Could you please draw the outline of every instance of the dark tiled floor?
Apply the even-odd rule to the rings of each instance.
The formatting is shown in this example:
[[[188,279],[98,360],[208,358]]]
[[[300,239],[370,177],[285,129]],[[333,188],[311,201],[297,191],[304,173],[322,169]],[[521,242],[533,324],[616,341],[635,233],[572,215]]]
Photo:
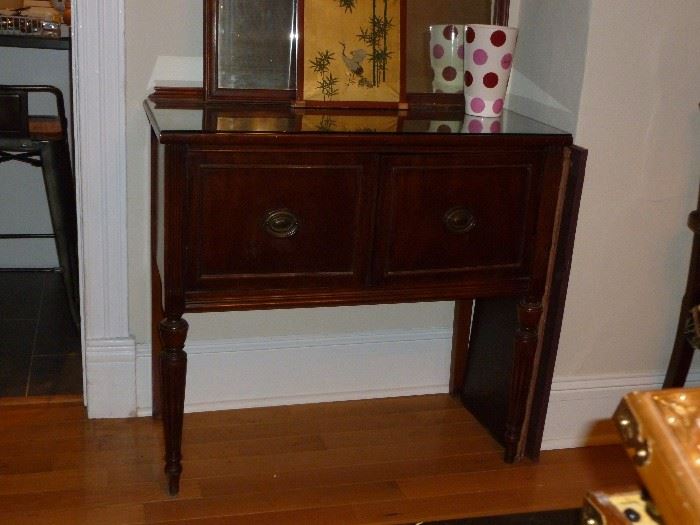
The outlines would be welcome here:
[[[0,397],[40,396],[82,393],[82,368],[79,332],[72,321],[68,308],[61,274],[54,272],[0,272]]]

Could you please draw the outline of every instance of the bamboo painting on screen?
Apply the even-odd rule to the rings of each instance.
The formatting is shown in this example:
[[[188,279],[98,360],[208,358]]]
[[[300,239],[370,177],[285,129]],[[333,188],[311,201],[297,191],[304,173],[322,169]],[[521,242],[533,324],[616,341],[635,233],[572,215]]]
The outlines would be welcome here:
[[[297,98],[296,105],[316,107],[399,107],[405,100],[403,50],[405,14],[405,0],[299,0],[299,48]]]

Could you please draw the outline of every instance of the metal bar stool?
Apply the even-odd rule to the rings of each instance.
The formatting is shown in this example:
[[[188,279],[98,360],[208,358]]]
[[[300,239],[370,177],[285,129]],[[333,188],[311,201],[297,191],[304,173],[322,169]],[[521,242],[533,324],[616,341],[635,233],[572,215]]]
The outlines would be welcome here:
[[[53,231],[59,263],[61,269],[71,315],[76,325],[80,324],[77,236],[77,218],[74,175],[71,166],[70,152],[68,144],[68,130],[62,93],[54,86],[0,85],[0,164],[13,160],[23,162],[36,167],[41,167],[47,196]],[[29,93],[48,93],[55,97],[57,116],[29,116],[28,105]],[[23,238],[29,235],[2,235],[3,238]]]

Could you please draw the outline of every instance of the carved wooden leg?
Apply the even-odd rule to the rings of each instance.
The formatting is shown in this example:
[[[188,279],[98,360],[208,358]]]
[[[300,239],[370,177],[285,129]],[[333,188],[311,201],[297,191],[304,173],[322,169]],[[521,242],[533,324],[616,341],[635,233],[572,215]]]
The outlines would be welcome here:
[[[508,411],[505,435],[505,462],[512,462],[516,460],[518,446],[525,417],[528,394],[533,371],[534,361],[537,346],[539,322],[543,310],[542,303],[526,300],[522,300],[518,306],[518,322],[519,326],[516,332],[511,381],[509,390]]]
[[[169,487],[169,492],[172,496],[178,493],[180,476],[182,470],[181,461],[181,445],[183,422],[187,356],[183,349],[188,329],[188,324],[183,318],[166,318],[161,321],[159,326],[163,349],[161,356],[163,422],[166,452],[165,472],[168,477]]]

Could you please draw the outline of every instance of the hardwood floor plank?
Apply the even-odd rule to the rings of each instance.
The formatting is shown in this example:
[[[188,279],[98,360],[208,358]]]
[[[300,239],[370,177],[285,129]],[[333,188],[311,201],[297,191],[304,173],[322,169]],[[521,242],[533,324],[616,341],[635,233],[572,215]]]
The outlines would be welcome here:
[[[86,486],[97,486],[106,487],[108,476],[106,471],[75,471],[47,471],[24,474],[17,474],[0,476],[0,496],[16,495],[65,490],[80,490]]]
[[[104,507],[87,508],[78,506],[73,508],[54,510],[38,509],[13,513],[0,513],[0,519],[4,523],[15,525],[88,525],[143,524],[145,520],[142,504],[135,505],[115,505]]]
[[[599,458],[589,456],[589,462],[583,463],[584,467],[573,470],[566,462],[556,463],[536,464],[528,461],[510,468],[498,467],[489,471],[464,472],[427,476],[420,476],[399,480],[399,486],[407,498],[416,498],[480,492],[499,489],[504,485],[519,491],[532,486],[548,487],[553,491],[563,484],[567,484],[588,487],[592,489],[602,489],[618,485],[621,480],[628,480],[636,475],[634,469],[621,448],[615,447],[618,457],[613,460],[604,461]]]
[[[316,468],[275,473],[271,475],[259,472],[250,473],[247,477],[243,475],[200,478],[199,483],[204,497],[232,494],[254,491],[275,491],[289,487],[312,487],[331,486],[341,483],[379,482],[405,479],[420,473],[427,475],[434,475],[474,471],[479,472],[503,466],[502,454],[487,454],[452,456],[443,458],[420,459],[352,465],[344,467],[331,467],[323,469]]]
[[[340,507],[334,507],[303,509],[286,511],[268,512],[256,514],[240,515],[230,515],[204,518],[188,519],[187,523],[194,525],[312,525],[356,525],[360,523],[351,506],[344,506]],[[176,521],[156,522],[160,525],[181,525],[183,520],[174,520]]]
[[[234,524],[329,524],[356,525],[374,523],[404,524],[431,520],[576,507],[587,490],[635,484],[635,472],[619,445],[544,452],[539,463],[525,461],[511,466],[502,462],[502,449],[458,402],[445,395],[415,397],[191,414],[185,416],[184,469],[179,497],[169,497],[164,476],[161,422],[148,418],[112,420],[87,420],[82,406],[69,403],[26,406],[0,405],[0,418],[6,431],[0,434],[0,524],[197,523],[201,525]]]
[[[250,456],[240,456],[233,450],[223,450],[219,447],[210,448],[194,447],[184,447],[183,462],[185,470],[183,476],[193,479],[215,475],[225,475],[227,471],[246,475],[257,472],[272,475],[279,472],[298,471],[319,468],[346,467],[361,464],[372,464],[391,461],[410,461],[427,458],[435,460],[442,457],[459,455],[462,451],[459,439],[439,447],[432,444],[425,445],[419,442],[399,444],[386,443],[361,447],[350,447],[342,449],[320,450]],[[494,451],[474,451],[474,455]]]
[[[326,432],[330,429],[337,431],[347,431],[389,428],[422,428],[441,425],[447,422],[466,422],[466,424],[476,424],[472,416],[462,408],[460,409],[440,409],[433,411],[427,410],[381,414],[367,413],[369,414],[330,415],[326,418],[290,418],[286,417],[277,421],[271,418],[240,423],[224,422],[218,426],[206,426],[201,424],[195,424],[191,418],[194,414],[186,414],[183,435],[187,441],[198,443],[269,437],[285,435],[305,435]]]
[[[76,422],[85,420],[86,414],[85,407],[77,403],[72,403],[63,405],[50,403],[42,404],[33,404],[12,404],[4,406],[0,405],[0,409],[3,419],[3,428],[7,429],[14,428],[25,428],[28,426],[43,426],[49,423],[55,423],[71,421]]]
[[[59,395],[39,396],[6,397],[0,397],[0,407],[19,406],[45,405],[57,406],[61,405],[78,406],[84,406],[82,395],[68,394],[63,394]]]
[[[475,423],[470,421],[453,423],[444,422],[438,427],[427,425],[411,426],[407,427],[400,425],[396,427],[342,431],[335,429],[321,433],[321,437],[328,449],[369,446],[379,443],[391,443],[395,445],[408,443],[419,442],[435,447],[448,446],[455,441],[459,442],[462,449],[484,451],[495,450],[499,447],[494,440],[486,434],[473,432]]]
[[[287,511],[308,508],[333,507],[358,502],[393,500],[403,496],[395,482],[354,484],[302,489],[290,489],[271,492],[262,492],[203,498],[191,501],[180,499],[176,501],[150,502],[144,505],[147,523],[179,519],[187,519],[199,517],[266,513],[272,511]]]
[[[82,507],[91,508],[149,502],[171,501],[171,497],[167,494],[165,483],[154,483],[150,482],[118,487],[98,487],[84,486],[79,489],[38,492],[0,496],[0,508],[3,513],[17,513],[28,512],[37,508],[48,510],[64,510]],[[201,493],[197,484],[193,483],[182,483],[181,488],[181,499],[200,497]]]

